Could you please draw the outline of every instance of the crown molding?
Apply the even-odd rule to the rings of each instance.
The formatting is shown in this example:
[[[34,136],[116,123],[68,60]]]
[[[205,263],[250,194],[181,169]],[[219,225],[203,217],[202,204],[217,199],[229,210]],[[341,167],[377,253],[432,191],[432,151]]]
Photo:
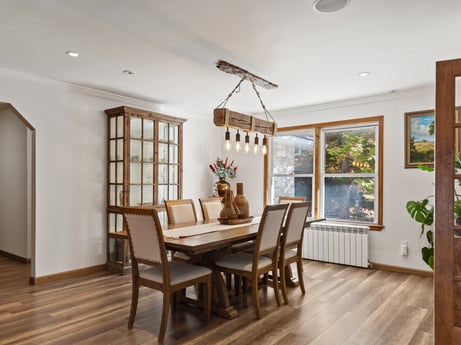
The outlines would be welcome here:
[[[120,102],[123,104],[137,107],[148,108],[157,111],[162,112],[163,105],[153,101],[139,99],[111,92],[104,91],[80,85],[56,80],[22,72],[21,72],[0,67],[0,76],[15,79],[20,79],[37,84],[38,84],[63,90],[68,90],[70,89],[82,94],[107,100],[111,101]]]
[[[426,95],[432,92],[435,100],[435,89],[434,85],[424,85],[422,86],[404,90],[394,91],[386,93],[354,98],[330,102],[316,104],[283,109],[273,110],[270,112],[276,117],[284,117],[305,114],[309,112],[328,110],[342,108],[352,107],[369,104],[386,102]]]

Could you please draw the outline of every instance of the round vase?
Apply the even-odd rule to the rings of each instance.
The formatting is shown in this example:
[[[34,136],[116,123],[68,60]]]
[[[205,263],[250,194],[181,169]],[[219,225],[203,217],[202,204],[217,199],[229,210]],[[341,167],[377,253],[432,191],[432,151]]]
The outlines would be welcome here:
[[[237,193],[235,197],[234,202],[240,212],[239,217],[245,219],[250,217],[249,204],[247,199],[243,191],[243,183],[237,183],[236,185],[237,189]]]
[[[224,197],[226,192],[226,190],[228,190],[230,189],[230,185],[224,178],[220,178],[214,185],[214,192],[215,196]]]

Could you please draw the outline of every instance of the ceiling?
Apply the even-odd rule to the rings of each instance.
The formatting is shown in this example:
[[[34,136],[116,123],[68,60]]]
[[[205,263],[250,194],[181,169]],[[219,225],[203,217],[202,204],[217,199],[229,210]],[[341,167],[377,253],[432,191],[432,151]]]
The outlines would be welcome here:
[[[262,99],[270,111],[385,93],[434,84],[435,61],[461,57],[461,0],[351,0],[347,7],[337,13],[320,13],[313,10],[311,0],[199,0],[135,0],[2,0],[0,8],[0,68],[21,72],[153,102],[167,114],[210,116],[213,110],[231,91],[239,81],[239,77],[219,71],[214,64],[220,59],[230,62],[278,85],[277,89],[258,88]],[[244,82],[239,93],[232,96],[227,105],[231,109],[239,112],[256,113],[263,111],[250,83]],[[70,58],[65,51],[78,51],[81,57]],[[359,72],[370,72],[369,77],[358,77]],[[123,74],[123,70],[132,70],[134,75]]]

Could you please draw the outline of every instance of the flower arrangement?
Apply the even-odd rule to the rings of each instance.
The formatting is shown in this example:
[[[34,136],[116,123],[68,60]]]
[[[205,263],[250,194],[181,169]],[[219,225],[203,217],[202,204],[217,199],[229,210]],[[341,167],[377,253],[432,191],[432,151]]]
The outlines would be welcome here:
[[[236,177],[237,166],[234,166],[234,161],[232,161],[229,165],[228,161],[228,157],[224,160],[218,157],[217,156],[216,162],[212,164],[209,165],[210,169],[217,177],[221,179],[232,178]]]

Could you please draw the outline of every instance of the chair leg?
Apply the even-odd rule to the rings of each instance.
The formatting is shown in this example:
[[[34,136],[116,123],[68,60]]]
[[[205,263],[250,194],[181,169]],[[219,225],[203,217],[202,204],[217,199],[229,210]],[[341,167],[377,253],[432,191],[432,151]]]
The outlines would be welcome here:
[[[299,284],[303,295],[304,293],[305,295],[305,287],[303,277],[303,266],[301,257],[299,257],[297,261],[297,267]]]
[[[258,281],[258,276],[256,275],[251,279],[253,280],[252,285],[253,298],[254,302],[254,306],[256,311],[256,315],[258,319],[261,319],[261,314],[259,300]]]
[[[170,297],[169,293],[164,292],[163,295],[163,305],[162,316],[159,334],[158,337],[158,342],[161,343],[163,342],[165,336],[169,315],[170,301]]]
[[[283,279],[280,277],[278,277],[278,270],[277,263],[274,263],[272,268],[273,282],[274,293],[276,298],[277,305],[280,307],[281,303],[280,300],[279,291],[278,286],[279,288],[279,279]]]
[[[132,295],[131,306],[128,324],[128,328],[132,330],[133,326],[135,320],[137,309],[138,300],[139,292],[139,287],[134,281],[132,284]]]
[[[286,267],[284,262],[282,260],[280,263],[280,277],[282,294],[284,301],[285,304],[288,304],[287,290],[286,285],[286,278],[287,280],[286,273]]]

